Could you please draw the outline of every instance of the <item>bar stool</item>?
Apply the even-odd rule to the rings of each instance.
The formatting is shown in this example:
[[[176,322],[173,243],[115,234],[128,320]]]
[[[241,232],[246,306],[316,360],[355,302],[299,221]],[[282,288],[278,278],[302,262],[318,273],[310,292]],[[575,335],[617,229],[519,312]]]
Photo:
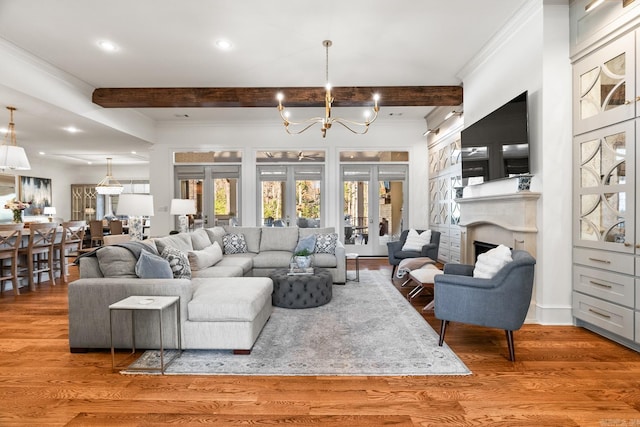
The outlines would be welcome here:
[[[20,295],[18,279],[18,250],[21,245],[23,225],[21,222],[20,224],[0,224],[0,296],[4,291],[4,282],[8,280],[12,281],[14,295]],[[9,260],[10,264],[5,266],[5,260]]]
[[[53,223],[31,223],[29,226],[29,236],[28,247],[19,249],[19,255],[26,255],[27,261],[27,265],[26,269],[28,276],[30,290],[35,291],[34,274],[38,275],[37,282],[41,284],[41,276],[43,272],[48,272],[52,285],[55,285],[54,268],[54,247],[57,230],[57,224]],[[23,266],[23,273],[25,269]]]
[[[55,244],[54,247],[56,254],[56,258],[60,271],[60,276],[62,283],[67,283],[67,258],[75,258],[81,254],[86,226],[86,221],[69,221],[62,223],[62,237],[60,242]]]

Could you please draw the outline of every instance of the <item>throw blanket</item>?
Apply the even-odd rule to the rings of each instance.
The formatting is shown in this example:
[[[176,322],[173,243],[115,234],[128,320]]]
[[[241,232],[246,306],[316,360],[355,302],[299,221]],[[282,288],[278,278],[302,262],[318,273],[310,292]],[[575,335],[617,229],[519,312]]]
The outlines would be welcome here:
[[[132,241],[130,242],[126,242],[115,244],[109,246],[116,246],[125,248],[131,252],[138,261],[140,254],[144,251],[149,252],[154,255],[159,255],[156,248],[152,246],[136,241]],[[84,253],[77,257],[73,264],[79,265],[79,259],[85,257],[96,257],[97,251],[108,246],[101,246],[92,251]]]
[[[400,261],[396,274],[396,278],[402,278],[408,273],[413,270],[418,269],[428,264],[436,264],[431,258],[425,257],[417,257],[415,258],[406,258]]]

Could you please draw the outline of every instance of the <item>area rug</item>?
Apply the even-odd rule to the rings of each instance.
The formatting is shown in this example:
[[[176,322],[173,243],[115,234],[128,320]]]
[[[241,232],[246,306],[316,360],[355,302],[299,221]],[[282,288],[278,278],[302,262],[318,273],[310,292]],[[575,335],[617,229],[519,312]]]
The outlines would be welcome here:
[[[438,335],[393,285],[385,272],[362,270],[359,282],[348,281],[346,285],[334,285],[332,301],[324,306],[306,309],[288,309],[275,307],[272,315],[258,338],[250,355],[233,355],[230,351],[186,350],[167,367],[166,375],[246,375],[317,376],[331,375],[344,376],[379,376],[467,375],[471,372],[447,345],[438,347]],[[128,368],[159,367],[159,351],[149,350]],[[139,371],[125,370],[124,374],[139,374]],[[173,356],[171,351],[164,354],[168,359]]]

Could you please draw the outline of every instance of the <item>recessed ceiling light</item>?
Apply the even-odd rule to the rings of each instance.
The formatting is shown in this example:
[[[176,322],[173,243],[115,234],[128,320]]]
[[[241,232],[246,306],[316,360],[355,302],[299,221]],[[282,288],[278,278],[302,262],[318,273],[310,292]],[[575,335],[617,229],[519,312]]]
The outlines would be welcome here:
[[[114,43],[108,40],[101,40],[96,44],[103,50],[109,52],[114,52],[118,50],[118,46]]]
[[[94,163],[92,161],[88,161],[87,163],[88,165],[92,165]]]
[[[39,154],[41,155],[45,155],[46,153],[42,151],[40,151]]]
[[[6,128],[0,128],[0,134],[4,134],[8,133],[8,129]]]
[[[220,39],[215,42],[215,43],[218,48],[222,50],[230,50],[232,46],[232,43],[229,41],[224,39]]]
[[[131,154],[137,154],[137,152],[135,151],[131,151]]]
[[[64,130],[70,133],[76,133],[80,130],[73,126],[67,126],[69,127],[65,127]]]

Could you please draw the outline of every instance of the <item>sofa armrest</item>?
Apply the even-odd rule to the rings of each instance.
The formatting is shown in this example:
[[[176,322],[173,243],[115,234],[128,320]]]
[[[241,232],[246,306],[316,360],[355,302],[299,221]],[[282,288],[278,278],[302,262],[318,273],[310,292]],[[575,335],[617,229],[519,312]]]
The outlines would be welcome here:
[[[194,286],[189,279],[150,279],[128,278],[92,278],[76,280],[68,285],[69,319],[69,342],[70,348],[110,348],[110,324],[109,305],[133,295],[154,296],[179,296],[181,317],[180,322],[182,326],[188,315],[187,305],[192,298]],[[114,320],[114,336],[116,348],[125,348],[130,345],[130,321],[128,317],[122,316]],[[175,317],[173,321],[167,319],[165,323],[167,334],[167,343],[173,343],[172,337],[175,332]],[[140,348],[145,348],[145,339],[148,345],[149,339],[142,334],[137,334],[136,339],[139,343]],[[145,324],[143,316],[137,316],[136,329],[144,328]],[[174,316],[171,310],[167,310],[166,315],[170,318]],[[157,313],[148,313],[156,315],[150,322],[157,323]]]

